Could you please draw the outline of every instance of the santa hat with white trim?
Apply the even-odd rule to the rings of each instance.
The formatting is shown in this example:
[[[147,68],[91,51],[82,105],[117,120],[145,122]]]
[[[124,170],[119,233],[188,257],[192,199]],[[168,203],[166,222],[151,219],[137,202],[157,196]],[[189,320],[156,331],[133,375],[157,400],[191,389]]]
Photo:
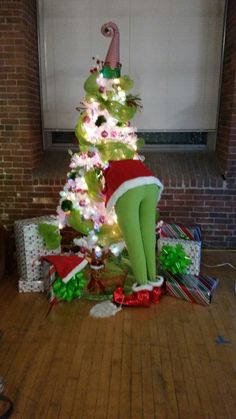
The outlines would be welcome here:
[[[46,255],[41,258],[41,259],[46,261],[53,265],[55,269],[55,270],[63,282],[66,283],[76,274],[82,270],[84,269],[88,262],[86,259],[75,255]]]

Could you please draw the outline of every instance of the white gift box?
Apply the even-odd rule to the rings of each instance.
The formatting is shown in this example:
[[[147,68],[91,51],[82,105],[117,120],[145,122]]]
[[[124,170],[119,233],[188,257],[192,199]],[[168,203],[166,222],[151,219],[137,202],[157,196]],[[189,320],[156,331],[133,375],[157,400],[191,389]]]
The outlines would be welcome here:
[[[20,293],[24,293],[28,292],[32,293],[37,292],[44,292],[44,282],[43,280],[33,281],[29,281],[21,280],[21,278],[18,282],[18,290]]]
[[[19,284],[19,292],[38,292],[43,291],[43,282],[42,265],[40,261],[41,256],[51,254],[61,254],[61,246],[54,250],[47,250],[42,237],[38,231],[38,223],[45,223],[57,225],[58,221],[56,217],[49,216],[40,217],[15,221],[15,230],[16,248],[18,271],[20,277]]]
[[[187,256],[189,256],[191,263],[187,269],[187,273],[194,275],[199,275],[200,271],[201,251],[201,242],[199,241],[190,240],[178,239],[164,237],[160,237],[158,240],[158,254],[160,254],[163,246],[166,245],[174,246],[174,247],[178,244],[182,245],[183,248]]]

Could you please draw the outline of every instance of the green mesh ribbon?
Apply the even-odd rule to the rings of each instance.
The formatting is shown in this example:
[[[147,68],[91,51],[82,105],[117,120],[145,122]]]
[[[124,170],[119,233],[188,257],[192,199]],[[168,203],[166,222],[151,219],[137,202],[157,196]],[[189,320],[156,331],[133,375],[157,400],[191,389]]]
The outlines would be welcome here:
[[[115,142],[111,140],[110,141],[106,140],[107,141],[103,141],[98,144],[97,143],[97,148],[103,161],[115,160],[132,159],[134,156],[135,152],[125,144],[124,144],[120,142]]]
[[[69,216],[68,214],[67,221],[68,225],[74,229],[75,230],[85,235],[87,235],[89,232],[93,227],[93,222],[90,220],[86,220],[82,219],[81,215],[79,211],[80,210],[73,209],[74,210],[71,210]]]
[[[182,274],[186,273],[188,267],[191,263],[189,256],[187,256],[182,246],[183,245],[177,244],[176,246],[166,245],[163,246],[161,250],[160,258],[160,262],[162,271],[171,271],[173,275],[174,274],[180,273]]]
[[[38,226],[38,231],[44,240],[46,249],[49,250],[57,249],[60,246],[61,240],[60,232],[59,231],[58,226],[52,224],[44,223],[40,223]]]
[[[80,298],[82,295],[82,291],[85,286],[86,282],[83,272],[79,272],[73,276],[69,281],[68,283],[64,283],[59,276],[55,281],[52,286],[55,296],[60,300],[64,300],[68,302],[72,301],[75,298]]]
[[[90,197],[96,201],[100,201],[101,203],[102,199],[101,192],[102,186],[101,182],[97,175],[95,170],[89,170],[91,171],[87,171],[84,176],[88,189],[88,193]]]

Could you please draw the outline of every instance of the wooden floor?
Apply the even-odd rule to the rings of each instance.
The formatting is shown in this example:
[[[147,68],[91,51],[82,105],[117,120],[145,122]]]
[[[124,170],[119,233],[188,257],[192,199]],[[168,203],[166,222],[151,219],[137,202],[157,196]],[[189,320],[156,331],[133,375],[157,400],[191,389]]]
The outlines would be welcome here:
[[[85,419],[158,419],[171,418],[175,419],[236,418],[236,295],[234,291],[236,272],[230,268],[210,268],[203,267],[202,271],[216,276],[221,280],[211,306],[199,306],[170,297],[164,297],[159,305],[154,305],[150,308],[125,308],[114,317],[106,319],[96,319],[89,317],[89,309],[95,303],[84,301],[58,304],[45,318],[49,306],[45,296],[40,294],[18,295],[16,285],[16,277],[6,278],[0,285],[0,374],[4,379],[6,388],[5,392],[15,403],[15,412],[12,418],[29,419],[37,418],[44,419],[66,418]],[[210,264],[229,262],[236,265],[236,252],[204,252],[202,262]]]

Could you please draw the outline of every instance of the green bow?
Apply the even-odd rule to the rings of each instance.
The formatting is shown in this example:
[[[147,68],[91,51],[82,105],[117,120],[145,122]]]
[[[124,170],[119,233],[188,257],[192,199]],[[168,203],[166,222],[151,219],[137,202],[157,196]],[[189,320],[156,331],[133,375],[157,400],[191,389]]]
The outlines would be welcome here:
[[[166,245],[163,246],[161,251],[160,258],[161,267],[163,271],[167,271],[168,270],[172,272],[172,274],[176,274],[179,273],[183,274],[186,273],[188,267],[191,263],[189,256],[187,256],[182,246],[183,245],[177,244],[176,246]]]
[[[75,298],[80,298],[82,295],[82,291],[85,286],[86,282],[83,272],[78,272],[70,279],[68,283],[64,283],[58,275],[57,278],[53,284],[52,287],[55,295],[58,299],[59,300],[64,300],[69,302],[73,300]]]

